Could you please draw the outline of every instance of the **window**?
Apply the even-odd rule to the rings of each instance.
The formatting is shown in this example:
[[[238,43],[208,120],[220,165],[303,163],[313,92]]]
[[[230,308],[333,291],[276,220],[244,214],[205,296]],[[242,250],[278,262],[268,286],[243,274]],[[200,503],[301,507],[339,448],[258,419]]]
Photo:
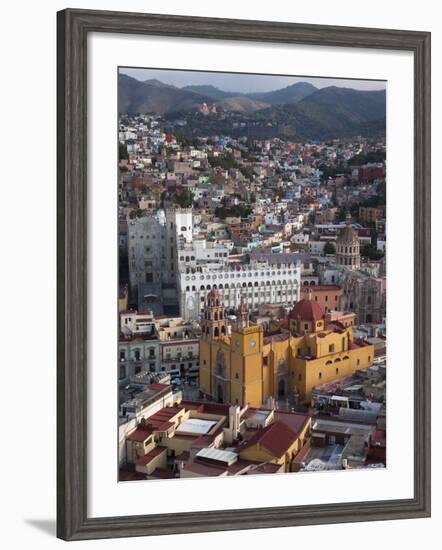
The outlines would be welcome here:
[[[125,351],[120,351],[120,361],[125,361]]]
[[[302,374],[298,374],[298,381],[301,382],[302,380]]]
[[[321,381],[322,378],[322,372],[319,372],[318,377]]]
[[[308,328],[308,323],[304,323],[304,330],[308,330],[309,326]]]
[[[336,375],[340,374],[339,373],[339,368],[336,368]]]
[[[235,373],[235,379],[239,379],[239,374],[237,373]]]
[[[335,351],[335,347],[334,344],[330,344],[332,345],[329,345],[329,353],[333,353]]]

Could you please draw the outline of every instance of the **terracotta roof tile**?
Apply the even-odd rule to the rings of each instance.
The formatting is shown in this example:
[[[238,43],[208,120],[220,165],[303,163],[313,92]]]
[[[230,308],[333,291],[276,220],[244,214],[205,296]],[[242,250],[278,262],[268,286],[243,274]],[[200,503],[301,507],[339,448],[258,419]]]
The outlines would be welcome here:
[[[264,428],[257,431],[245,444],[240,447],[240,450],[259,444],[271,453],[276,457],[281,457],[298,438],[298,434],[293,431],[287,424],[281,421],[277,421]]]

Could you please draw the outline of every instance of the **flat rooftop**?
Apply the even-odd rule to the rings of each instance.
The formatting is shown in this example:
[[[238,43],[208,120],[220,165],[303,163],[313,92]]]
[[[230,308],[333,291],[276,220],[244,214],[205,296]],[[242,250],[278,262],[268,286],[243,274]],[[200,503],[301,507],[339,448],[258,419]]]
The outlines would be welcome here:
[[[199,458],[207,459],[215,461],[224,463],[229,465],[237,460],[238,456],[236,452],[225,450],[213,448],[203,448],[195,455]]]
[[[176,433],[180,434],[181,433],[200,435],[207,434],[216,423],[215,421],[211,421],[203,419],[190,418],[181,423],[176,430]]]

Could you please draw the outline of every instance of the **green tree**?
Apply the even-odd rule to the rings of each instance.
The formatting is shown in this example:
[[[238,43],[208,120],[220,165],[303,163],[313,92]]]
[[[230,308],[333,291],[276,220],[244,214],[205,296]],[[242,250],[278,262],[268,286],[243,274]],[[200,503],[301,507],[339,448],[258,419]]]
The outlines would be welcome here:
[[[324,254],[327,255],[335,254],[335,245],[331,242],[329,241],[325,243],[324,250]]]
[[[185,189],[185,190],[178,194],[174,196],[174,202],[180,206],[182,208],[190,208],[193,204],[194,196],[193,192],[188,189]]]
[[[381,251],[377,250],[373,245],[365,245],[361,250],[361,256],[365,257],[371,260],[377,260],[381,259],[384,255]]]

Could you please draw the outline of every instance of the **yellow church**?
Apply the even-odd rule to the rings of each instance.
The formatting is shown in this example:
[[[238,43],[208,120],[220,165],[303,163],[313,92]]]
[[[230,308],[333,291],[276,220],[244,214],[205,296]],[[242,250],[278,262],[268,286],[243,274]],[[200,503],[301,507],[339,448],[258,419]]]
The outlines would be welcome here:
[[[270,398],[278,399],[297,394],[301,403],[309,403],[314,386],[348,376],[355,371],[373,365],[374,347],[362,341],[355,341],[352,327],[336,321],[326,323],[325,314],[320,305],[307,294],[304,299],[296,303],[289,315],[287,327],[274,334],[265,335],[263,326],[249,321],[249,313],[245,304],[240,305],[234,323],[226,318],[221,296],[217,289],[212,289],[208,295],[201,325],[200,358],[200,390],[203,395],[219,402],[259,407],[268,403]]]

